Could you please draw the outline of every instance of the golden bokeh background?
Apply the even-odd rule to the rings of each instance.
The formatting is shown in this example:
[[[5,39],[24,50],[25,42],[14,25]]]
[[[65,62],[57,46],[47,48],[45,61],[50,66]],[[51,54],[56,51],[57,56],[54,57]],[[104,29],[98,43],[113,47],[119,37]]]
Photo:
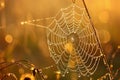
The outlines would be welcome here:
[[[26,20],[41,19],[52,17],[54,17],[61,8],[65,8],[72,4],[72,0],[0,0],[0,62],[7,61],[21,60],[22,59],[28,60],[35,65],[40,68],[43,68],[54,64],[54,63],[50,56],[47,45],[45,29],[41,28],[37,28],[27,25],[23,26],[20,24],[21,22]],[[120,59],[120,50],[119,52],[120,46],[120,9],[119,11],[120,5],[120,0],[85,0],[86,3],[93,22],[98,32],[99,37],[106,56],[107,56],[108,61],[112,59],[112,56],[117,55],[116,61],[119,59]],[[49,75],[52,71],[53,75],[51,76],[55,76],[55,72],[53,70],[49,70],[45,72]],[[82,0],[76,0],[76,4],[79,5],[81,5],[82,4]],[[118,64],[120,64],[120,62],[116,62],[115,67],[116,68],[120,67]],[[45,21],[41,22],[45,25],[46,25],[46,22]]]

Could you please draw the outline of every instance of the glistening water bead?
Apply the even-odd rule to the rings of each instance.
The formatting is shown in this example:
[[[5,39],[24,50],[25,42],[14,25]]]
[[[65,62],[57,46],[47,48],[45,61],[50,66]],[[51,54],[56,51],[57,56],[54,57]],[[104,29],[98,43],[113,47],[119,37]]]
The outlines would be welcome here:
[[[79,37],[77,33],[71,33],[70,36],[69,34],[67,38],[68,44],[69,42],[73,44],[74,47],[77,46],[78,42],[79,44]]]

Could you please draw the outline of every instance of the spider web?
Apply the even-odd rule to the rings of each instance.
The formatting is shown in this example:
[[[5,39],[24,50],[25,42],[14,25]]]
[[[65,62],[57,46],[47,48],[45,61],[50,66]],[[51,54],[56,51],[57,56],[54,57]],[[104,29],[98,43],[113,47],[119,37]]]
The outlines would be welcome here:
[[[100,59],[102,55],[101,49],[100,49],[98,44],[99,44],[95,35],[94,30],[92,26],[86,11],[84,7],[80,7],[75,4],[73,4],[69,6],[69,7],[61,9],[57,14],[55,17],[49,18],[53,20],[52,21],[48,26],[43,26],[39,24],[40,23],[38,22],[42,20],[35,20],[22,23],[25,24],[27,24],[35,26],[44,28],[47,30],[46,32],[48,48],[49,48],[50,55],[57,65],[58,68],[63,75],[63,77],[66,73],[71,72],[75,72],[79,74],[79,78],[81,76],[93,75],[97,69],[98,65],[99,65]]]

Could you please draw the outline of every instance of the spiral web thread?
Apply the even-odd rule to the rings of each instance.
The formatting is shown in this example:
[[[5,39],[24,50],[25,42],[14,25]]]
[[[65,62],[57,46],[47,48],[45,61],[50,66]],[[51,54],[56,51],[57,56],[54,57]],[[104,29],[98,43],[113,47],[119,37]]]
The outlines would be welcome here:
[[[99,44],[95,35],[94,32],[93,28],[91,24],[88,16],[86,11],[84,7],[80,7],[75,4],[73,4],[69,6],[69,7],[61,9],[57,14],[55,17],[45,19],[52,19],[51,23],[47,26],[40,25],[39,23],[42,19],[35,20],[22,22],[22,24],[26,24],[31,25],[38,27],[45,28],[46,30],[47,42],[50,54],[50,55],[57,65],[58,68],[63,75],[63,77],[66,73],[70,72],[74,72],[78,73],[79,77],[82,76],[93,75],[97,69],[98,66],[100,61],[101,56],[103,56],[98,44]]]

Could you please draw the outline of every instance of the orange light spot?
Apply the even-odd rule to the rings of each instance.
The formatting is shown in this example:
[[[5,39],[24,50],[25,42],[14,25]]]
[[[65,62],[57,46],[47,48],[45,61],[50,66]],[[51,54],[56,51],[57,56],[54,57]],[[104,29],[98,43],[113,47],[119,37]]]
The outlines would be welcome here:
[[[21,22],[21,25],[24,25],[24,22]]]
[[[61,72],[60,71],[56,71],[56,74],[61,74]]]
[[[118,45],[118,49],[120,49],[120,45]]]
[[[12,43],[13,39],[12,35],[9,34],[5,36],[5,41],[8,43]]]
[[[0,4],[3,9],[5,7],[5,3],[3,2],[0,3]]]

